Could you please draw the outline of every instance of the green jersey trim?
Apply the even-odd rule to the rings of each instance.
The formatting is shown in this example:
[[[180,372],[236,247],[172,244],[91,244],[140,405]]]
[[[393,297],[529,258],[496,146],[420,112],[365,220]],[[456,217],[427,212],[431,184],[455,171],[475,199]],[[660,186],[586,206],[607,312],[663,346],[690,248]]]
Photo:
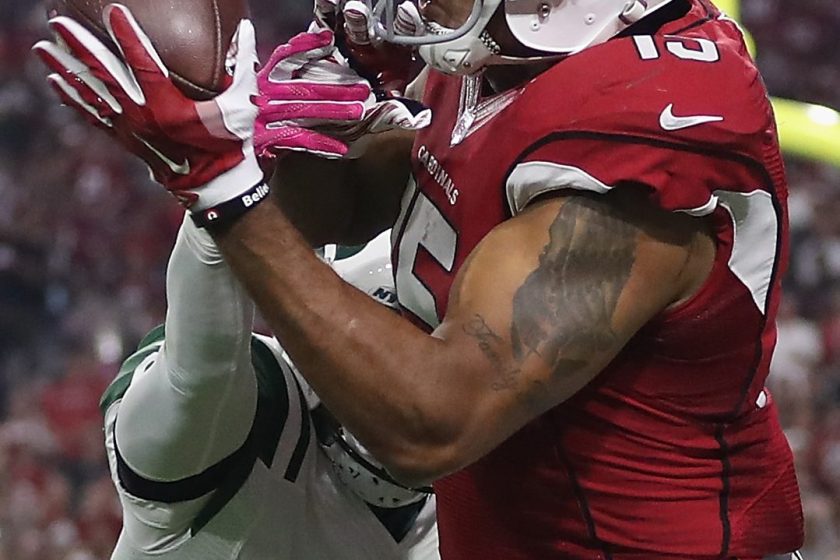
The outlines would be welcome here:
[[[164,325],[159,325],[150,331],[140,342],[136,351],[123,362],[115,378],[103,393],[99,404],[101,412],[104,416],[111,405],[116,401],[122,398],[130,385],[137,367],[147,358],[161,349],[164,339]]]
[[[271,469],[272,463],[289,415],[289,390],[284,373],[273,353],[262,341],[252,336],[251,346],[252,360],[258,383],[258,400],[254,423],[247,439],[241,450],[241,459],[214,493],[207,505],[197,515],[191,527],[191,534],[195,535],[237,494],[249,477],[258,460]],[[299,448],[304,432],[308,435],[304,446],[308,446],[309,421],[305,417],[298,443]],[[306,409],[305,401],[301,401],[301,408]],[[295,387],[300,391],[296,382]]]
[[[271,469],[290,411],[289,393],[298,395],[303,416],[300,433],[284,477],[291,482],[295,482],[298,476],[310,442],[311,432],[308,410],[299,385],[295,382],[294,387],[287,387],[287,377],[277,358],[268,346],[254,336],[251,343],[252,362],[257,379],[258,395],[256,410],[252,427],[243,445],[232,455],[224,460],[224,469],[218,469],[219,465],[212,466],[198,477],[212,469],[217,482],[210,500],[196,516],[191,527],[191,534],[195,535],[213,519],[233,498],[247,481],[258,460]],[[104,393],[100,402],[103,413],[115,402],[122,398],[130,385],[136,370],[149,356],[160,350],[164,341],[164,329],[162,325],[152,330],[140,343],[137,351],[126,359],[114,380]],[[166,502],[179,501],[177,497],[183,489],[186,496],[194,490],[188,481],[196,477],[164,484],[168,486],[162,494],[154,480],[145,485],[145,479],[133,472],[131,476],[133,490],[128,490],[139,498],[160,501],[159,497],[166,496]]]

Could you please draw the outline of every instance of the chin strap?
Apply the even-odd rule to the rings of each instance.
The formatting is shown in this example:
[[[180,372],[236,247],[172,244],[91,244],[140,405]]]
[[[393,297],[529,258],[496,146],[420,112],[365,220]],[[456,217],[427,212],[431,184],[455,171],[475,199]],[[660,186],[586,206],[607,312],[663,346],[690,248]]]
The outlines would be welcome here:
[[[501,47],[492,37],[486,29],[481,32],[479,39],[490,52],[495,56],[499,56],[501,53]]]
[[[479,39],[490,54],[485,60],[484,66],[507,65],[525,65],[559,60],[566,56],[565,54],[542,53],[531,56],[515,56],[502,54],[502,48],[489,33],[485,30],[480,34]]]

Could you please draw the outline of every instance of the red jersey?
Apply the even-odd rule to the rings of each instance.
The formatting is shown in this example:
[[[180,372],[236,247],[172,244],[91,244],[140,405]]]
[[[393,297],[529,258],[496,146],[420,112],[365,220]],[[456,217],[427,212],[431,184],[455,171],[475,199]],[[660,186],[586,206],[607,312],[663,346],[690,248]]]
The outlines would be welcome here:
[[[790,450],[779,425],[775,405],[764,385],[773,348],[781,275],[787,263],[786,181],[772,112],[763,83],[737,28],[703,0],[691,0],[691,11],[649,35],[620,37],[566,58],[521,88],[482,98],[480,77],[448,77],[432,71],[423,99],[434,111],[433,125],[417,135],[413,156],[413,176],[394,235],[397,291],[408,316],[431,331],[445,314],[452,280],[472,250],[492,228],[524,209],[531,200],[553,190],[601,193],[630,184],[646,186],[651,202],[667,210],[705,217],[712,226],[718,252],[709,278],[693,298],[651,320],[600,375],[574,397],[532,421],[483,459],[436,484],[441,551],[445,560],[664,559],[756,558],[796,550],[803,540],[801,505]]]

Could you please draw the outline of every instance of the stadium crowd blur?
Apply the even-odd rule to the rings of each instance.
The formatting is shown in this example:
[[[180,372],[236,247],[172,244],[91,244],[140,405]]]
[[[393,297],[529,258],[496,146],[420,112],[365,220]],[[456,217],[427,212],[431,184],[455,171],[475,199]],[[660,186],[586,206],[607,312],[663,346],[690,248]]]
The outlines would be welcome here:
[[[43,6],[28,0],[0,0],[0,323],[0,560],[102,560],[108,558],[120,526],[119,507],[108,476],[97,399],[121,360],[147,330],[162,320],[165,311],[164,278],[166,262],[182,213],[160,189],[151,187],[144,168],[122,154],[105,135],[92,131],[58,103],[44,85],[44,69],[28,54],[30,45],[45,34]],[[784,307],[779,320],[780,341],[773,365],[772,388],[796,457],[808,528],[806,559],[840,560],[840,218],[840,169],[802,161],[789,160],[793,249]],[[834,0],[743,0],[743,20],[758,41],[760,65],[772,94],[840,108],[840,52],[837,48],[840,8]],[[263,51],[303,28],[309,17],[308,1],[251,0]]]

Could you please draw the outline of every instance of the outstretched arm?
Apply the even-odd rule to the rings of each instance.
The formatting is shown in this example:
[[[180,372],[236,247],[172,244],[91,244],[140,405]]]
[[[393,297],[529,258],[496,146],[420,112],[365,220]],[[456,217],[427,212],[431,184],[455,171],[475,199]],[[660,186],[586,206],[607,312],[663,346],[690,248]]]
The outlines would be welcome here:
[[[119,451],[129,467],[142,477],[157,481],[176,481],[202,472],[231,454],[242,445],[250,431],[256,407],[257,387],[250,359],[250,337],[254,310],[252,303],[221,257],[212,239],[187,218],[183,224],[169,262],[167,277],[167,293],[168,307],[163,348],[147,371],[137,373],[121,404],[116,423],[116,439]]]
[[[427,482],[475,461],[539,414],[571,397],[604,368],[642,325],[665,308],[694,292],[709,270],[715,250],[701,220],[662,213],[648,204],[640,193],[616,193],[599,197],[565,196],[536,203],[524,213],[496,227],[473,252],[456,279],[444,323],[430,336],[376,305],[337,278],[313,256],[302,239],[276,206],[266,204],[245,216],[217,238],[226,259],[253,296],[300,369],[330,409],[397,476],[410,483]]]

